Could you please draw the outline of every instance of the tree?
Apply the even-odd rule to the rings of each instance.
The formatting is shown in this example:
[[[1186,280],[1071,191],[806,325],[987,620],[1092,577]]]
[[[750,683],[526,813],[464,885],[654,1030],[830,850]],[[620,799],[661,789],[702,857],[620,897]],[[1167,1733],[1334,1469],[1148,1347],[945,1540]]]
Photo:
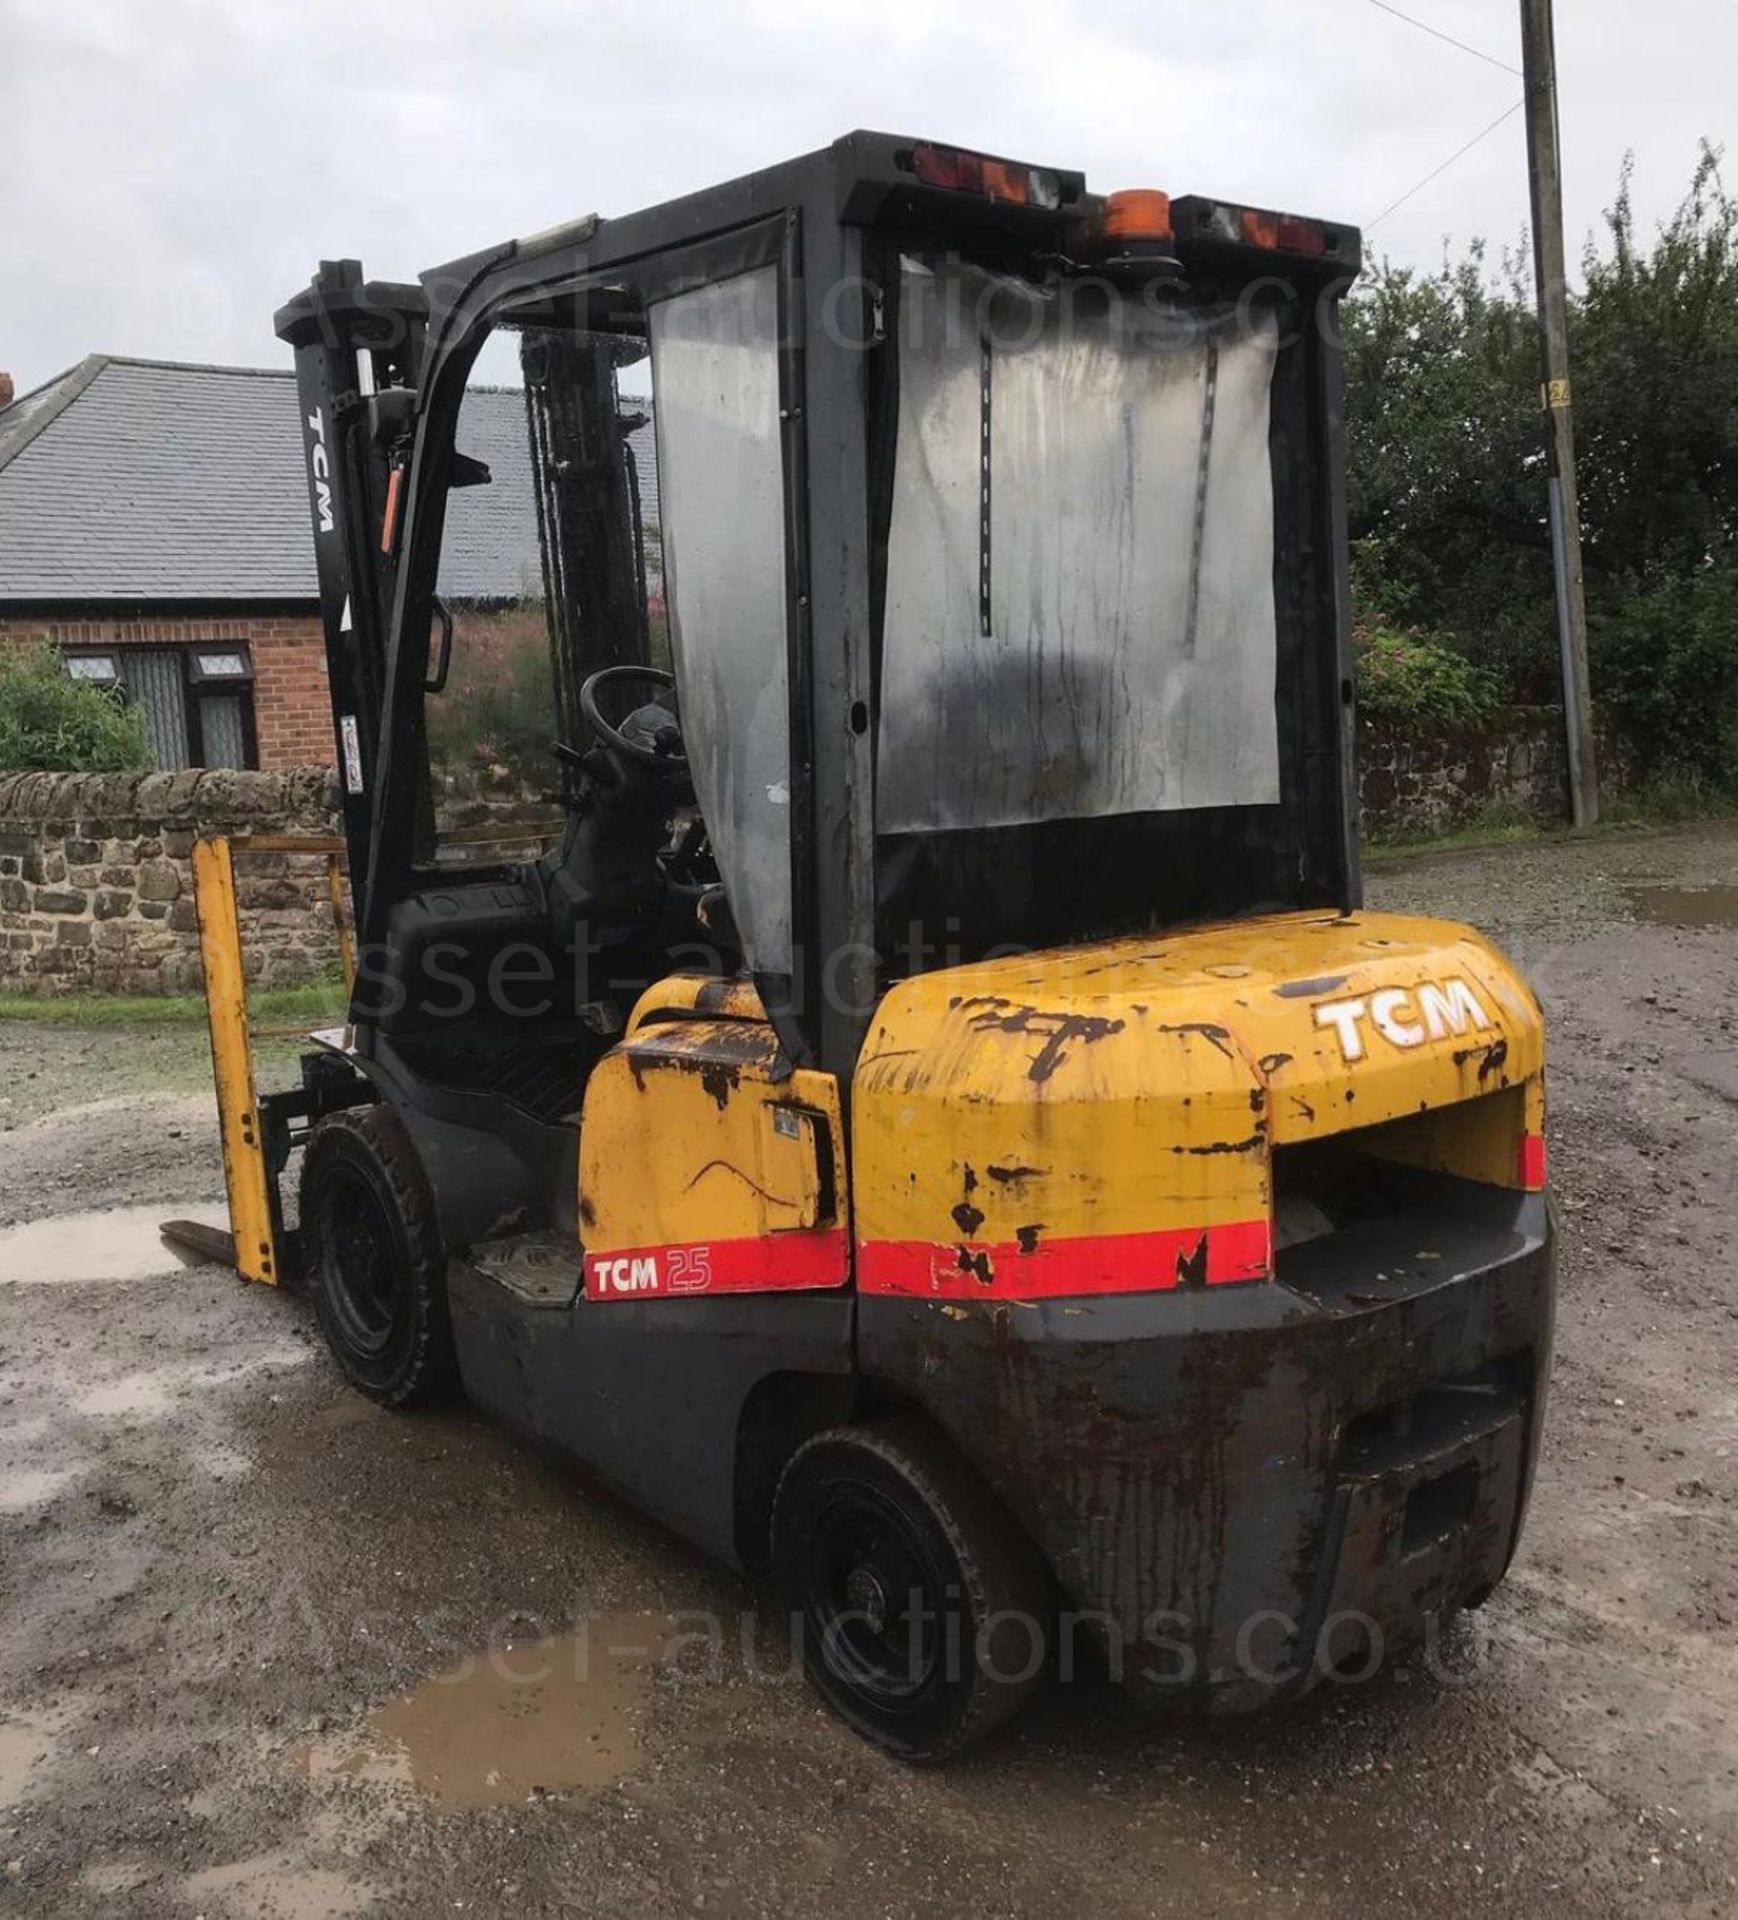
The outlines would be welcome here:
[[[1716,152],[1704,145],[1688,194],[1649,245],[1636,236],[1626,167],[1602,242],[1586,249],[1583,292],[1572,302],[1570,325],[1595,698],[1626,727],[1645,760],[1733,783],[1738,773],[1738,210],[1721,185]],[[1518,253],[1492,272],[1482,245],[1430,276],[1379,263],[1346,307],[1349,493],[1356,601],[1364,623],[1422,627],[1498,674],[1509,699],[1553,699],[1559,690],[1535,320]]]
[[[1552,586],[1544,495],[1544,452],[1538,417],[1537,326],[1510,259],[1494,280],[1480,245],[1464,260],[1425,277],[1381,262],[1346,311],[1350,516],[1363,618],[1450,632],[1483,663],[1498,670],[1513,698],[1548,697],[1554,665],[1550,610]]]
[[[0,655],[0,771],[122,772],[148,770],[152,760],[142,712],[124,707],[116,694],[98,686],[71,679],[55,649],[45,641]]]
[[[1617,582],[1663,566],[1680,572],[1729,558],[1738,523],[1738,210],[1721,185],[1715,152],[1705,145],[1688,194],[1647,253],[1636,242],[1627,163],[1616,202],[1608,214],[1609,254],[1589,246],[1583,265],[1587,284],[1573,341],[1584,511],[1590,528],[1591,562]]]

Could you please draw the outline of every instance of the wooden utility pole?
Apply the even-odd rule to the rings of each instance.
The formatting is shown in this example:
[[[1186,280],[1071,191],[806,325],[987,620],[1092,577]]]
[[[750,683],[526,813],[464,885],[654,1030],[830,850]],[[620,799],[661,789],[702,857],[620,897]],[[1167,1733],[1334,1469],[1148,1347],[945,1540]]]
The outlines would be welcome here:
[[[1590,825],[1598,818],[1598,785],[1590,699],[1585,602],[1567,340],[1567,303],[1552,0],[1521,0],[1523,59],[1532,222],[1548,442],[1548,500],[1554,569],[1573,824]]]

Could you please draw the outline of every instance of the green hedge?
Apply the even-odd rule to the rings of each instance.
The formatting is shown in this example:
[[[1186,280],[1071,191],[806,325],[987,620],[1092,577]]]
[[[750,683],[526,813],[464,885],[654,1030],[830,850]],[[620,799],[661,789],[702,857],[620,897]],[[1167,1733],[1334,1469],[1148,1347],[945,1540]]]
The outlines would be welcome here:
[[[44,642],[0,653],[0,771],[117,772],[146,771],[153,765],[142,712],[125,707],[117,694],[95,685],[72,680],[53,645]]]

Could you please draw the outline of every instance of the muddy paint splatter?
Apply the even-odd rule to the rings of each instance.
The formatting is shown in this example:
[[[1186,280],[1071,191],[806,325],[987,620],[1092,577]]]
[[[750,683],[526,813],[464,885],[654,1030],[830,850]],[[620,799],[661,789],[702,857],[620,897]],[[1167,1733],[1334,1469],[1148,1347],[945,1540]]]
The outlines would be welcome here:
[[[977,1014],[972,1023],[979,1031],[994,1030],[1040,1038],[1042,1044],[1028,1066],[1028,1078],[1039,1085],[1047,1082],[1069,1054],[1068,1050],[1075,1041],[1086,1047],[1124,1031],[1124,1022],[1118,1018],[1062,1012],[1047,1012],[1031,1007],[1018,1007],[1005,1013],[991,1012]],[[1006,1006],[1006,1002],[992,1001],[993,1006]]]
[[[1275,996],[1282,998],[1311,998],[1334,991],[1345,984],[1347,975],[1322,976],[1288,982],[1273,988]]]

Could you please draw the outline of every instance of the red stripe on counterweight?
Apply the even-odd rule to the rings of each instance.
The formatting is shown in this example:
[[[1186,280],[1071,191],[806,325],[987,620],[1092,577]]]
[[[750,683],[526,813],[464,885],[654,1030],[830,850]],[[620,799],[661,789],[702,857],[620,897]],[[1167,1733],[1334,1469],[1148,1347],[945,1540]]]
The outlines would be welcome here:
[[[858,1283],[862,1292],[953,1299],[1027,1299],[1175,1289],[1199,1266],[1205,1244],[1204,1282],[1210,1286],[1267,1279],[1273,1266],[1270,1222],[1263,1218],[1205,1228],[1169,1229],[1140,1233],[1046,1239],[1040,1230],[1030,1252],[1016,1242],[989,1245],[906,1241],[864,1241],[858,1249]]]

